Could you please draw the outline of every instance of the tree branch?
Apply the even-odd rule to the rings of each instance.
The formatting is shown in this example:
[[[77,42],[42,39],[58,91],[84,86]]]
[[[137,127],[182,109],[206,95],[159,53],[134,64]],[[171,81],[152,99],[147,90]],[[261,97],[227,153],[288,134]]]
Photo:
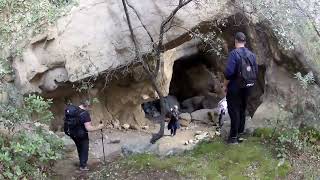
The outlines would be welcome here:
[[[155,48],[156,56],[155,54],[156,60],[156,68],[154,74],[154,76],[157,76],[160,69],[160,55],[162,51],[163,45],[163,41],[164,35],[168,30],[169,32],[169,28],[167,29],[165,29],[167,25],[173,18],[180,9],[192,1],[193,0],[189,0],[183,1],[184,0],[179,0],[179,4],[170,14],[161,24],[160,29],[159,38],[156,49]]]
[[[147,33],[150,39],[153,44],[154,47],[154,41],[152,36],[150,32],[147,28],[145,24],[144,24],[140,15],[136,10],[128,1],[129,0],[126,0],[127,5],[133,10],[140,22],[144,29]]]
[[[164,136],[165,123],[164,119],[167,112],[165,108],[165,102],[164,97],[157,83],[157,76],[159,73],[160,68],[161,60],[160,56],[162,51],[163,45],[163,41],[164,35],[172,26],[168,27],[168,23],[172,21],[177,12],[183,7],[193,0],[179,0],[179,4],[161,24],[159,34],[159,39],[157,44],[153,44],[153,51],[155,52],[156,68],[153,73],[146,62],[144,61],[148,60],[142,56],[133,30],[130,18],[128,11],[127,5],[133,9],[139,20],[142,25],[147,32],[152,42],[153,40],[151,34],[147,29],[142,20],[138,12],[134,8],[133,6],[129,5],[127,0],[122,0],[123,5],[130,33],[130,36],[134,45],[135,50],[135,55],[138,62],[142,63],[143,68],[146,73],[148,78],[151,82],[152,86],[159,96],[161,113],[160,118],[160,129],[158,133],[153,135],[151,142],[152,143],[156,142],[159,139]]]

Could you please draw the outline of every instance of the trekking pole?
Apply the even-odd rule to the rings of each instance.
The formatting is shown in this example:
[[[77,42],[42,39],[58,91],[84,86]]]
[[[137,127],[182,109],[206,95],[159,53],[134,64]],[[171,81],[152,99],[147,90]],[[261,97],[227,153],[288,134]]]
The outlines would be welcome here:
[[[103,130],[101,129],[102,145],[103,149],[103,150],[104,164],[106,164],[105,154],[104,143]],[[100,121],[100,124],[102,124],[102,121]]]

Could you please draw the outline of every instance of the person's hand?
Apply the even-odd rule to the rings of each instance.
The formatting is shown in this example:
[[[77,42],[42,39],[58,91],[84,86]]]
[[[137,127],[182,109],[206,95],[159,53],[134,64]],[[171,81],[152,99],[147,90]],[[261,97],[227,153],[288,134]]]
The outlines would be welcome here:
[[[100,124],[96,127],[100,130],[104,128],[104,124]]]

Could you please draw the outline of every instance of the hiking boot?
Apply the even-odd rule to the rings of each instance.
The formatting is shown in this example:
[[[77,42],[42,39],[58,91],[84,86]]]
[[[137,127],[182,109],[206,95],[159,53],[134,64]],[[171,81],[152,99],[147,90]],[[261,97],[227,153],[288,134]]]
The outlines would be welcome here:
[[[80,167],[80,171],[89,171],[89,169],[86,165],[85,167]]]
[[[237,138],[229,138],[227,142],[229,144],[234,144],[234,145],[239,143]]]

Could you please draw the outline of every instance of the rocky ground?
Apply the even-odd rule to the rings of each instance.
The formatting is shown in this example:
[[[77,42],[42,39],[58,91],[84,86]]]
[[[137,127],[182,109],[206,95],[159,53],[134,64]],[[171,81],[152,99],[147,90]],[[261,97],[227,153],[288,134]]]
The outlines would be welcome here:
[[[104,146],[107,163],[110,163],[119,157],[138,153],[149,152],[163,156],[175,154],[192,149],[200,140],[210,136],[215,136],[215,126],[208,127],[208,125],[191,123],[188,128],[183,127],[178,130],[176,136],[172,137],[171,138],[170,133],[166,128],[165,132],[165,136],[155,144],[150,144],[149,142],[153,133],[157,132],[159,128],[159,125],[148,127],[143,130],[123,130],[107,129],[103,131],[104,141]],[[64,136],[63,138],[66,145],[66,151],[65,158],[61,161],[57,162],[53,170],[54,172],[53,179],[69,179],[73,177],[81,176],[78,171],[77,165],[78,163],[77,154],[75,146],[71,140]],[[103,163],[103,149],[102,145],[101,132],[95,132],[90,134],[90,152],[88,164],[92,171],[97,170]],[[157,174],[157,171],[153,172]],[[177,176],[172,175],[173,177]]]
[[[124,129],[107,129],[103,131],[105,155],[106,155],[106,165],[103,161],[103,151],[101,137],[101,132],[90,133],[90,152],[89,163],[90,171],[87,173],[82,173],[78,171],[78,160],[76,150],[73,142],[64,137],[66,154],[64,159],[56,163],[53,169],[54,173],[49,179],[133,179],[193,179],[197,178],[214,179],[232,179],[239,176],[249,179],[256,179],[268,177],[271,179],[297,179],[317,178],[320,174],[320,160],[319,155],[304,153],[299,155],[295,154],[290,155],[288,161],[279,167],[280,161],[276,157],[273,146],[264,142],[258,138],[250,137],[248,141],[236,146],[226,145],[223,139],[229,123],[227,120],[221,131],[222,134],[217,133],[216,128],[207,124],[199,123],[191,123],[188,128],[183,127],[178,131],[176,136],[172,137],[167,129],[165,131],[165,136],[159,140],[156,144],[149,144],[153,132],[154,134],[158,131],[159,125],[148,126],[140,130]],[[206,139],[209,143],[199,143]],[[145,153],[154,154],[149,155]]]

